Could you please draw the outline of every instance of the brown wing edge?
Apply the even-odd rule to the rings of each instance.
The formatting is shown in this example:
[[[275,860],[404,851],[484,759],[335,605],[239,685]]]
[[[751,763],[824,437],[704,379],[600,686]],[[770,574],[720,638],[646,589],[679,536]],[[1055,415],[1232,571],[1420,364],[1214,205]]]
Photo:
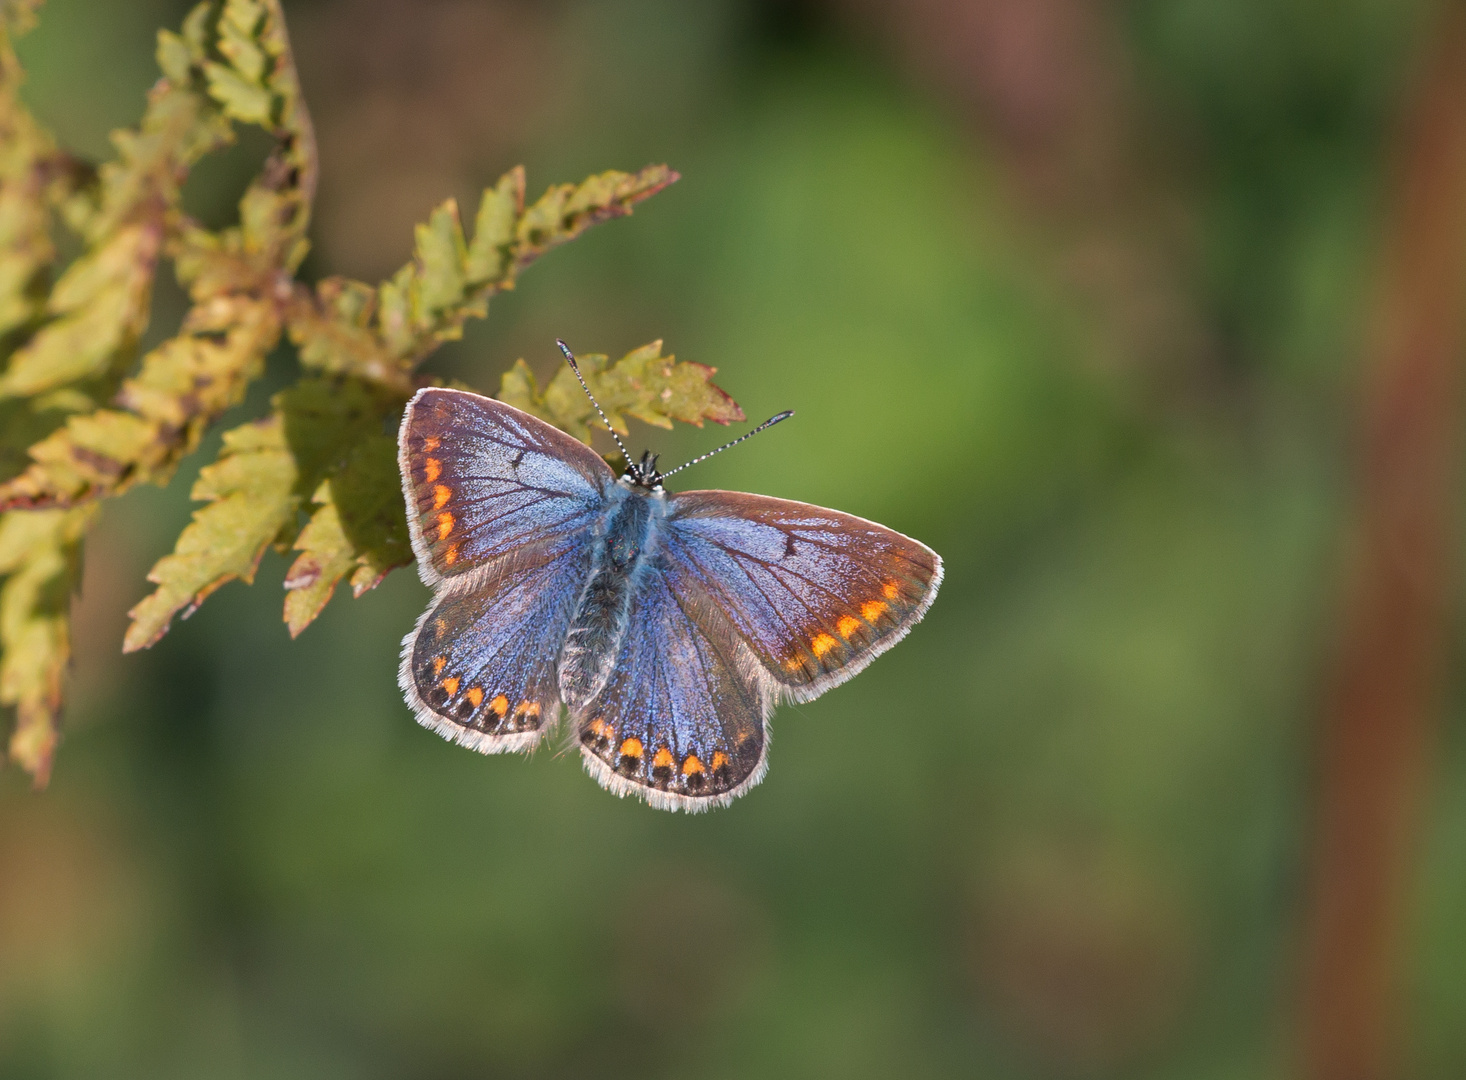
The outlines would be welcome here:
[[[944,565],[942,559],[934,550],[903,534],[886,529],[931,555],[933,572],[925,587],[925,593],[917,605],[900,620],[895,627],[869,646],[853,655],[846,664],[803,685],[784,683],[773,669],[759,665],[781,688],[783,700],[798,703],[809,702],[857,675],[876,659],[904,639],[923,618],[934,602],[944,577]]]

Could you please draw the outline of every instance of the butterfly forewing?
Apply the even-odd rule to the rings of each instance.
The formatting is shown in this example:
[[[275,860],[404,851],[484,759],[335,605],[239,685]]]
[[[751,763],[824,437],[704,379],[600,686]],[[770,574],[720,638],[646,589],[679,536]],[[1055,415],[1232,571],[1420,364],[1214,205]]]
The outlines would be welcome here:
[[[577,732],[589,772],[617,794],[635,794],[662,809],[701,810],[725,804],[762,778],[767,746],[765,723],[773,702],[763,679],[738,664],[739,644],[725,633],[707,630],[681,608],[661,572],[643,575],[631,607],[629,624],[608,683],[577,715]]]
[[[808,700],[859,672],[870,660],[896,643],[922,616],[934,598],[942,576],[941,558],[924,545],[874,522],[811,505],[750,494],[696,490],[671,496],[665,557],[671,587],[681,602],[721,611],[770,676],[796,700]]]
[[[429,584],[464,573],[497,558],[588,529],[614,476],[599,456],[574,438],[514,408],[475,394],[438,387],[420,391],[407,406],[399,437],[399,455],[411,535],[421,574]]]

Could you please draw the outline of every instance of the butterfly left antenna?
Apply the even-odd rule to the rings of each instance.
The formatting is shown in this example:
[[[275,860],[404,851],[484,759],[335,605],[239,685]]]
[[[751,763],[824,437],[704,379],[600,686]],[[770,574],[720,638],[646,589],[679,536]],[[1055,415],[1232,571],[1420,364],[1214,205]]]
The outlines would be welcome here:
[[[630,469],[634,474],[637,470],[631,460],[630,454],[617,433],[610,423],[606,415],[590,390],[578,366],[576,359],[564,341],[557,339],[556,343],[564,355],[581,386],[621,452]]]
[[[665,479],[687,468],[735,446],[763,431],[793,416],[794,412],[790,410],[777,414],[743,435],[717,448],[687,462],[665,473],[660,474],[659,479]]]

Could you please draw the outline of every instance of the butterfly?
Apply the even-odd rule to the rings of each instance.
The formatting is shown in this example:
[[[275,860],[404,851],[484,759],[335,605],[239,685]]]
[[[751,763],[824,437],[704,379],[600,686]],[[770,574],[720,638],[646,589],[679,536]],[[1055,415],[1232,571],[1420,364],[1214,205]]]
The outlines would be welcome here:
[[[485,753],[531,750],[547,736],[567,708],[586,770],[613,794],[638,796],[657,809],[697,811],[726,805],[760,781],[767,768],[770,714],[779,700],[809,701],[850,678],[907,634],[932,604],[943,576],[942,560],[929,547],[876,523],[800,502],[719,490],[666,492],[662,474],[649,450],[618,478],[598,453],[556,427],[502,402],[457,389],[425,388],[408,402],[399,432],[399,461],[411,538],[422,580],[434,590],[433,600],[403,644],[398,682],[419,722],[452,741]],[[792,415],[784,412],[731,443],[729,447]],[[574,357],[561,341],[559,346],[580,379]]]

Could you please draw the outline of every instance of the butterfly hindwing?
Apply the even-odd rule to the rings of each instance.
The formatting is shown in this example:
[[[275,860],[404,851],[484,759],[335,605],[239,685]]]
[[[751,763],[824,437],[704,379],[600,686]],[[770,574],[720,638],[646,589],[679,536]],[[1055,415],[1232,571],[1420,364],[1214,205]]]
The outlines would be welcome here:
[[[693,491],[670,496],[665,560],[673,591],[684,604],[700,604],[720,610],[787,697],[807,701],[849,678],[898,641],[919,621],[935,597],[943,572],[940,558],[923,544],[868,520],[807,504],[750,494],[719,491]]]
[[[572,437],[506,404],[471,393],[441,387],[420,390],[406,408],[399,436],[399,457],[412,542],[424,580],[431,584],[463,574],[494,559],[589,528],[615,476],[598,455]]]
[[[740,644],[713,622],[710,628],[683,609],[655,564],[643,573],[632,603],[628,626],[607,685],[576,716],[576,727],[587,769],[601,784],[619,795],[636,794],[657,808],[695,811],[725,805],[761,779],[766,766],[767,740],[765,723],[773,705],[773,695],[757,666],[740,662]]]
[[[399,681],[420,723],[448,738],[485,753],[530,749],[557,721],[561,707],[555,665],[589,561],[589,544],[578,538],[563,539],[510,555],[442,588],[404,645]]]

